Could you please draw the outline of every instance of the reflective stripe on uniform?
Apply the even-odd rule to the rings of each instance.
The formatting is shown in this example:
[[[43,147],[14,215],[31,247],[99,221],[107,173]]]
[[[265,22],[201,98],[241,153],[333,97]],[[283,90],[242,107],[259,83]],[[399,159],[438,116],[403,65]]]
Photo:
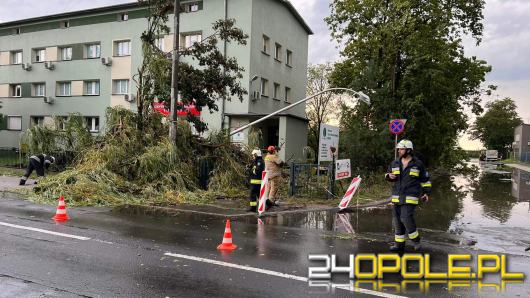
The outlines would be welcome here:
[[[21,180],[25,180],[24,181],[28,179],[28,177],[24,176],[23,177],[22,175]]]
[[[415,232],[408,234],[409,238],[410,239],[414,239],[418,237],[419,235],[419,233],[417,229]]]
[[[392,174],[397,175],[401,174],[400,173],[400,168],[392,168]]]
[[[418,204],[419,200],[417,197],[407,196],[406,195],[405,202],[405,203],[410,204]]]
[[[257,184],[261,185],[262,180],[260,179],[251,179],[250,183],[253,184]]]
[[[31,156],[30,159],[33,159],[39,162],[40,163],[41,162],[39,158],[36,156]]]
[[[257,206],[257,202],[255,201],[250,201],[250,206],[252,207]]]
[[[419,177],[420,173],[420,171],[421,170],[412,168],[410,171],[410,176]]]
[[[431,181],[428,181],[424,183],[421,183],[421,185],[423,188],[432,187],[432,185]]]
[[[392,201],[394,203],[398,203],[400,202],[399,197],[399,196],[392,195],[391,199],[392,198],[391,202]]]
[[[406,240],[405,235],[395,235],[395,242],[405,242]]]

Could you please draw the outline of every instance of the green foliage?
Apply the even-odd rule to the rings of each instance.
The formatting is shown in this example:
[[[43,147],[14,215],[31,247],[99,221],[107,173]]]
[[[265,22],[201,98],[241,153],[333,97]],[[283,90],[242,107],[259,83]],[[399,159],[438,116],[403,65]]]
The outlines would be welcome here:
[[[85,150],[93,145],[94,141],[93,137],[86,127],[84,117],[77,113],[72,113],[67,118],[61,117],[55,117],[53,125],[36,125],[28,129],[24,134],[22,139],[24,143],[28,145],[28,155],[41,153],[52,154],[62,156],[67,156],[72,160],[83,154]]]
[[[331,78],[332,85],[366,92],[371,98],[371,106],[362,104],[344,110],[341,124],[343,147],[361,166],[373,169],[393,158],[393,138],[388,131],[388,121],[393,118],[403,118],[408,120],[404,137],[411,139],[427,164],[431,166],[449,165],[455,161],[449,151],[457,150],[458,134],[467,129],[467,117],[464,112],[464,107],[469,107],[476,114],[481,112],[480,96],[491,91],[480,89],[486,75],[492,69],[484,61],[464,55],[461,39],[464,34],[471,34],[479,44],[482,33],[484,0],[428,1],[404,0],[374,1],[338,0],[331,3],[332,14],[326,19],[331,29],[333,36],[346,45],[342,53],[344,60],[336,65]]]
[[[341,103],[339,95],[330,92],[326,92],[311,99],[306,106],[306,113],[309,120],[308,140],[308,144],[315,152],[318,151],[320,128],[321,124],[326,123],[331,120],[336,120],[340,118],[339,108]],[[330,88],[329,80],[333,70],[332,65],[328,64],[318,64],[308,66],[308,74],[307,95],[310,96]],[[310,162],[317,162],[315,160]]]
[[[247,92],[240,83],[244,69],[239,66],[236,59],[224,55],[220,43],[224,42],[241,45],[246,45],[247,35],[240,29],[235,26],[235,19],[217,20],[212,24],[213,34],[203,38],[201,42],[178,51],[177,56],[179,60],[177,72],[177,81],[181,102],[177,108],[182,111],[187,105],[194,104],[199,111],[206,109],[213,112],[218,110],[217,99],[229,99],[234,96],[242,101],[244,96]],[[155,40],[161,35],[169,33],[169,28],[166,24],[169,15],[173,10],[172,1],[154,0],[139,0],[140,3],[148,4],[150,12],[147,29],[142,33],[142,49],[144,59],[134,78],[140,87],[138,93],[138,112],[140,116],[138,126],[142,131],[145,118],[151,111],[150,107],[155,97],[169,107],[172,75],[172,60],[167,58],[167,54],[156,47]],[[203,132],[208,128],[200,118],[188,113],[187,120],[195,125],[196,131]]]
[[[496,100],[487,104],[486,106],[487,110],[483,115],[477,118],[472,128],[471,133],[472,138],[480,140],[484,145],[488,149],[498,150],[503,156],[507,156],[507,153],[511,148],[515,128],[523,123],[517,112],[517,107],[514,101],[509,98],[503,98],[505,99]]]
[[[193,135],[189,124],[181,120],[177,125],[177,144],[173,144],[168,138],[168,125],[162,123],[162,117],[154,113],[144,125],[145,132],[141,133],[137,128],[138,114],[124,108],[107,108],[107,130],[102,138],[84,150],[77,160],[75,166],[57,175],[48,177],[42,181],[35,190],[43,198],[53,199],[60,195],[64,195],[73,203],[79,205],[112,205],[135,202],[137,203],[184,202],[190,203],[199,202],[198,195],[192,193],[198,191],[198,156],[205,156],[214,161],[211,176],[210,189],[221,194],[232,193],[245,187],[244,162],[250,157],[238,147],[231,143],[226,133],[213,133],[206,141]],[[37,129],[38,132],[46,132],[49,130]]]

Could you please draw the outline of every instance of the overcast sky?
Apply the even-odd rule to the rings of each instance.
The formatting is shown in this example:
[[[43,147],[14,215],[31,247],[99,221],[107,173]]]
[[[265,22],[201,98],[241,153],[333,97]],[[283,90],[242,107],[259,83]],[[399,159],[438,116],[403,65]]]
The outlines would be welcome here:
[[[515,100],[518,106],[518,113],[526,123],[530,123],[530,53],[530,0],[486,0],[485,18],[484,23],[485,27],[483,41],[479,47],[475,47],[471,40],[465,40],[466,53],[485,60],[493,67],[493,71],[488,75],[486,84],[494,84],[499,87],[495,95],[491,98],[486,98],[485,101],[498,98],[510,97]],[[58,13],[136,1],[123,0],[0,0],[0,23],[15,20]],[[330,38],[330,34],[323,18],[329,14],[329,0],[290,0],[315,33],[310,39],[309,56],[309,63],[320,63],[337,61],[340,56],[335,44]],[[476,142],[470,142],[464,138],[461,143],[465,148],[472,149],[478,148],[480,144]]]

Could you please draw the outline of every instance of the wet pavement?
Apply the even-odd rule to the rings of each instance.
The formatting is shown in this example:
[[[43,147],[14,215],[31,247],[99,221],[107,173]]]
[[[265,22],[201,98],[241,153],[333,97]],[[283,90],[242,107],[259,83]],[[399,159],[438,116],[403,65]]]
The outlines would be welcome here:
[[[337,254],[339,261],[345,260],[349,254],[366,253],[385,253],[392,238],[390,211],[388,206],[368,208],[339,215],[335,210],[271,214],[260,219],[254,216],[234,217],[232,221],[233,242],[239,247],[230,254],[221,254],[215,249],[223,237],[224,217],[191,212],[176,212],[170,217],[155,212],[131,208],[112,210],[104,208],[69,208],[70,221],[59,225],[50,220],[56,207],[37,205],[17,199],[5,192],[0,200],[0,222],[90,238],[81,240],[0,225],[0,293],[23,293],[15,296],[37,296],[44,294],[64,296],[115,297],[240,296],[266,297],[352,295],[344,286],[335,289],[325,282],[309,283],[305,280],[310,264],[308,254]],[[424,251],[433,257],[433,271],[442,272],[447,270],[445,259],[448,253],[467,253],[475,255],[483,252],[507,254],[509,258],[509,270],[530,274],[530,253],[523,250],[530,245],[529,173],[516,169],[482,168],[467,176],[440,177],[433,181],[434,193],[430,202],[419,207],[417,219],[424,242]],[[486,294],[507,297],[530,297],[530,286],[526,283],[506,284],[504,291],[500,282],[496,280],[498,286],[479,288],[476,283],[460,285],[441,283],[429,285],[428,294],[438,296],[474,296]],[[381,282],[356,284],[359,288],[376,290],[363,296],[383,296],[390,293],[405,296],[424,296],[426,284],[403,286],[398,277]],[[348,282],[347,276],[339,276],[332,281],[343,285]],[[267,274],[251,271],[247,268],[256,268],[273,272]],[[178,254],[203,260],[174,257],[165,253]],[[301,279],[286,278],[280,274],[287,274]],[[240,267],[227,267],[226,262]]]

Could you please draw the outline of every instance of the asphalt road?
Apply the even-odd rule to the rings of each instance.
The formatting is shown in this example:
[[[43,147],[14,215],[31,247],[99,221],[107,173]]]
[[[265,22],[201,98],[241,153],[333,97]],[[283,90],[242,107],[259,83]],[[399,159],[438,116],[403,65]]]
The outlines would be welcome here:
[[[310,285],[306,277],[309,264],[307,258],[310,253],[335,253],[341,256],[361,252],[386,252],[387,242],[365,238],[343,240],[325,236],[321,230],[309,228],[305,225],[283,223],[297,217],[289,214],[266,218],[259,222],[256,217],[239,217],[232,221],[233,241],[239,248],[230,254],[221,254],[216,249],[223,236],[225,218],[183,212],[172,218],[131,212],[117,212],[103,208],[67,208],[71,220],[63,224],[57,224],[50,219],[55,212],[55,206],[43,206],[15,199],[5,194],[0,201],[0,297],[203,297],[207,296],[226,297],[266,297],[349,296],[353,294],[367,297],[424,296],[423,292],[414,288],[397,290],[392,283],[374,288],[370,285],[346,286],[347,278],[333,281],[343,286],[333,287],[324,283]],[[450,291],[450,285],[431,285],[429,293],[436,296],[479,295],[477,286],[459,287]],[[496,293],[505,296],[529,296],[530,292],[526,284],[507,285],[506,292]],[[434,255],[442,255],[459,250],[452,247],[435,244],[427,246],[426,251]],[[529,273],[528,258],[512,259],[510,270]],[[444,271],[444,264],[435,262],[434,271]]]

